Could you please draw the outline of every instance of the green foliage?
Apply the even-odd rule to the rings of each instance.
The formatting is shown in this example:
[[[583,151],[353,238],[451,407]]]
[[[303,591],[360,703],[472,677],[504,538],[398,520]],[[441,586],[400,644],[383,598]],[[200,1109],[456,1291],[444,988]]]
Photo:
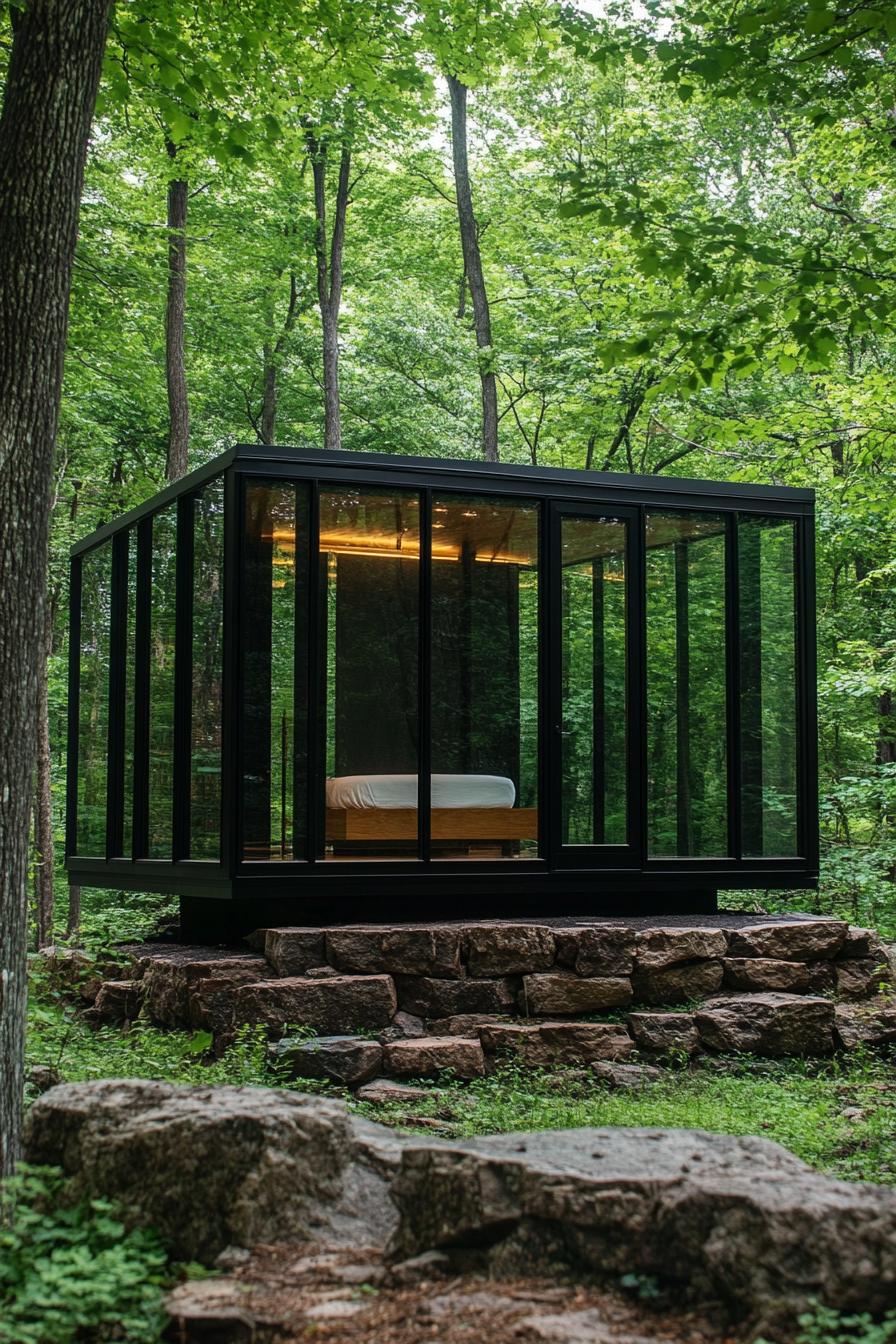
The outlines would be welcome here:
[[[896,1312],[889,1312],[881,1319],[875,1321],[869,1313],[845,1314],[819,1304],[812,1311],[801,1316],[799,1321],[800,1331],[794,1344],[887,1344],[896,1338]],[[768,1344],[768,1341],[758,1340],[754,1344]]]
[[[858,1054],[847,1059],[824,1061],[771,1061],[742,1056],[709,1069],[684,1067],[667,1070],[662,1079],[636,1092],[612,1091],[574,1069],[534,1070],[509,1061],[491,1076],[464,1086],[442,1081],[426,1100],[375,1107],[355,1102],[354,1107],[372,1118],[413,1131],[416,1116],[439,1120],[455,1138],[544,1129],[616,1126],[689,1128],[727,1134],[757,1134],[780,1143],[811,1165],[843,1178],[896,1184],[896,1153],[890,1083],[891,1064]]]
[[[319,444],[323,424],[309,129],[321,144],[354,151],[340,338],[343,446],[357,450],[472,459],[479,450],[479,355],[464,302],[445,90],[437,72],[456,71],[470,86],[470,165],[492,313],[493,343],[485,357],[498,382],[502,460],[815,487],[818,495],[818,614],[823,907],[896,931],[893,759],[896,740],[896,633],[894,442],[896,415],[896,274],[890,261],[896,216],[893,164],[894,45],[889,11],[780,0],[752,0],[735,10],[718,0],[612,4],[597,17],[575,4],[469,3],[465,0],[337,7],[315,0],[286,12],[261,0],[181,14],[156,1],[115,15],[98,122],[87,164],[63,400],[50,580],[57,613],[50,690],[57,840],[61,841],[64,766],[66,555],[70,541],[149,495],[163,480],[167,425],[164,359],[165,191],[174,160],[189,180],[187,349],[193,466],[241,438],[258,438],[266,361],[275,347],[280,441]],[[717,752],[708,764],[700,828],[712,838],[724,765]],[[579,777],[585,775],[588,725],[585,701],[573,709]],[[711,679],[705,680],[693,724],[712,726]],[[670,808],[660,807],[652,826],[660,845],[671,843]],[[651,764],[667,800],[672,757]],[[587,823],[588,797],[580,794],[572,829]]]
[[[159,1339],[167,1317],[163,1307],[163,1289],[170,1280],[165,1251],[152,1231],[126,1229],[114,1204],[104,1199],[73,1200],[68,1193],[66,1177],[54,1168],[23,1168],[0,1190],[0,1343],[5,1344],[65,1344],[87,1338],[93,1341],[129,1340],[133,1344],[150,1344]]]

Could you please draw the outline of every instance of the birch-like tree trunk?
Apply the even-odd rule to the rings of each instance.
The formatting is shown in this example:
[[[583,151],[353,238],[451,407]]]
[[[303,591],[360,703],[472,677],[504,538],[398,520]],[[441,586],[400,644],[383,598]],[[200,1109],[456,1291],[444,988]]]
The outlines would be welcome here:
[[[168,273],[165,325],[166,347],[166,378],[169,415],[169,430],[166,459],[166,479],[173,481],[186,474],[188,465],[189,433],[189,404],[185,358],[185,335],[187,260],[188,183],[185,179],[174,178],[168,183],[167,200]],[[173,164],[178,151],[175,145],[168,141],[167,152]]]
[[[40,667],[45,656],[45,595],[54,444],[58,420],[70,289],[86,148],[97,92],[109,14],[109,0],[27,0],[22,9],[12,9],[13,35],[0,123],[0,423],[0,1176],[11,1171],[20,1154],[27,966],[27,883]]]
[[[456,76],[448,75],[452,117],[452,147],[458,216],[466,282],[469,287],[479,359],[482,413],[482,447],[486,461],[498,461],[498,422],[496,377],[492,363],[492,338],[489,304],[482,266],[478,227],[473,206],[468,163],[467,114],[467,88]]]
[[[327,144],[308,131],[307,139],[313,174],[316,224],[315,247],[318,297],[322,326],[325,426],[324,448],[336,450],[342,448],[339,382],[339,315],[341,302],[346,216],[350,190],[351,151],[347,143],[342,143],[332,233],[328,246],[327,228],[326,187]]]

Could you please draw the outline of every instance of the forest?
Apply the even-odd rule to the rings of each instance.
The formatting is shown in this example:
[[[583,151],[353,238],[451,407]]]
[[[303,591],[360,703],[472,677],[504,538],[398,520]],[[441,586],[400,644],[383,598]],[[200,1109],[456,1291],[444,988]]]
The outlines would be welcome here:
[[[0,16],[0,249],[7,274],[0,300],[0,760],[4,784],[0,868],[6,1021],[0,1028],[0,1058],[18,1059],[24,953],[79,938],[98,947],[153,931],[174,912],[171,899],[70,889],[64,869],[70,545],[237,443],[255,443],[813,488],[816,492],[821,879],[817,892],[729,892],[729,907],[835,916],[896,939],[896,9],[873,0],[308,0],[200,0],[186,8],[158,0],[15,0]],[[727,1082],[707,1102],[689,1082],[673,1107],[647,1108],[640,1123],[702,1123],[738,1134],[773,1110],[772,1135],[824,1168],[864,1179],[895,1179],[887,1124],[876,1114],[864,1156],[837,1148],[819,1079],[805,1074]],[[150,1026],[129,1041],[76,1026],[37,972],[31,1010],[31,1062],[72,1053],[74,1078],[127,1072],[197,1082],[203,1033],[172,1046]],[[483,1088],[467,1130],[595,1122],[575,1101],[526,1092],[518,1076]],[[660,670],[650,693],[651,732],[669,732],[672,571],[661,554],[651,561]],[[711,670],[720,608],[721,537],[713,536],[692,566],[699,666]],[[723,844],[725,760],[706,760],[692,851],[714,853]],[[247,1035],[201,1076],[220,1081],[264,1082],[264,1045]],[[589,657],[590,571],[567,576],[572,659]],[[693,732],[720,738],[725,689],[708,674],[695,698]],[[20,1060],[0,1112],[11,1125],[0,1168],[9,1171],[19,1150]],[[671,852],[670,774],[649,823],[656,852]],[[58,56],[66,95],[42,104],[41,80]],[[199,587],[198,609],[208,631],[219,629],[220,608]],[[590,799],[571,799],[567,833],[588,825]],[[160,589],[174,581],[161,551],[153,570]],[[590,742],[589,705],[569,758]],[[160,695],[173,696],[170,665],[160,661]],[[218,583],[213,545],[197,571]],[[220,523],[220,504],[208,496],[208,536]],[[214,842],[217,795],[210,784],[208,828]],[[523,774],[531,773],[534,729],[524,749]]]
[[[35,860],[61,838],[68,544],[229,445],[246,439],[372,451],[813,486],[818,492],[818,617],[823,883],[815,907],[892,927],[896,777],[893,610],[893,225],[892,16],[878,9],[762,2],[740,8],[733,22],[724,6],[387,6],[309,7],[302,35],[275,13],[204,6],[190,21],[163,5],[119,12],[113,20],[86,168],[54,477],[47,641],[50,673],[35,828]]]

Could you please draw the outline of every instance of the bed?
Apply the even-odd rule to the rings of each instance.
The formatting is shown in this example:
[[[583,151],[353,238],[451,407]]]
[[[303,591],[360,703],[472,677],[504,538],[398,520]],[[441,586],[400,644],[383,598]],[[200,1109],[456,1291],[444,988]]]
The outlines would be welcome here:
[[[487,841],[502,843],[537,839],[538,827],[537,809],[515,807],[516,791],[512,780],[504,776],[476,774],[435,774],[431,775],[431,838],[435,841],[456,841],[464,843]],[[397,841],[417,838],[417,774],[370,774],[333,777],[326,781],[327,837],[329,841]]]

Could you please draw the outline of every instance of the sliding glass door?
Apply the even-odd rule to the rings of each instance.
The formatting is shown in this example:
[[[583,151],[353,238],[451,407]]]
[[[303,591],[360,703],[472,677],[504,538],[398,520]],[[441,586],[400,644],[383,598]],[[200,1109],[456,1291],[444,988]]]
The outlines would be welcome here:
[[[638,688],[636,677],[635,596],[638,590],[636,511],[623,509],[572,509],[558,504],[552,517],[552,627],[549,639],[551,698],[549,759],[552,785],[552,851],[555,863],[563,867],[626,867],[636,864],[638,848],[637,804]]]

